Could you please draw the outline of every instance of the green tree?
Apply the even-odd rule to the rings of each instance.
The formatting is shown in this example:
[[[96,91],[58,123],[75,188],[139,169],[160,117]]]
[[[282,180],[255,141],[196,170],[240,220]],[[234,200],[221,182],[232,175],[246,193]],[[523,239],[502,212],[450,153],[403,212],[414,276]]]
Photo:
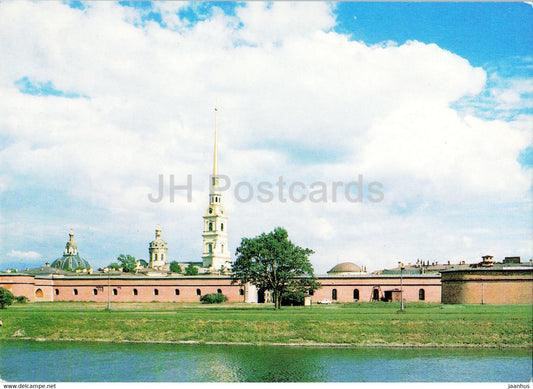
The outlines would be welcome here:
[[[4,288],[0,287],[0,309],[5,309],[5,307],[11,305],[15,299],[15,297],[12,293],[12,292]]]
[[[107,268],[115,270],[119,270],[121,266],[120,265],[119,263],[115,262],[112,263],[107,266]]]
[[[243,238],[240,246],[236,251],[237,258],[232,266],[232,283],[239,283],[243,285],[249,282],[258,288],[272,291],[276,310],[281,307],[281,296],[287,292],[297,292],[308,293],[320,286],[315,277],[313,268],[308,257],[315,252],[310,249],[296,246],[289,240],[287,230],[278,227],[268,234],[264,233],[254,238]]]
[[[198,268],[191,263],[189,263],[185,270],[185,275],[189,276],[193,276],[198,274]]]
[[[129,272],[131,273],[135,272],[136,264],[136,260],[134,256],[121,254],[117,259],[119,263],[123,270],[121,271],[125,272]]]
[[[182,269],[178,262],[176,261],[172,261],[170,264],[170,271],[176,273],[182,273]]]

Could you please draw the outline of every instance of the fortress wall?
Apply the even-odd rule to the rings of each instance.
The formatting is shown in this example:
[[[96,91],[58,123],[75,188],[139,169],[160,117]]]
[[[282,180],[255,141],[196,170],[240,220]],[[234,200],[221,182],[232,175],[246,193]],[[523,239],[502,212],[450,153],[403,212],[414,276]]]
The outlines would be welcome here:
[[[533,269],[494,270],[488,269],[473,269],[464,271],[452,271],[444,272],[442,276],[442,303],[452,304],[533,304]]]
[[[217,293],[218,289],[227,297],[229,302],[244,302],[244,295],[239,294],[240,285],[231,285],[231,281],[227,278],[211,279],[191,277],[193,278],[156,278],[152,279],[146,278],[120,278],[77,279],[73,278],[63,279],[56,279],[54,285],[54,301],[84,301],[107,302],[108,298],[112,302],[199,302],[201,296],[210,293]]]
[[[332,295],[333,289],[337,289],[337,302],[354,302],[354,289],[359,289],[359,301],[366,302],[371,301],[374,289],[378,286],[379,298],[384,297],[386,291],[399,290],[401,284],[400,277],[355,277],[318,278],[323,287],[316,291],[312,297],[312,302],[315,303],[326,298],[333,301]],[[414,302],[419,301],[419,290],[424,289],[425,299],[422,301],[441,303],[441,287],[440,276],[437,275],[432,277],[415,277],[411,276],[403,278],[403,297],[405,302]]]
[[[52,279],[37,279],[31,275],[15,274],[0,275],[0,286],[11,291],[14,296],[26,296],[31,301],[52,301]]]

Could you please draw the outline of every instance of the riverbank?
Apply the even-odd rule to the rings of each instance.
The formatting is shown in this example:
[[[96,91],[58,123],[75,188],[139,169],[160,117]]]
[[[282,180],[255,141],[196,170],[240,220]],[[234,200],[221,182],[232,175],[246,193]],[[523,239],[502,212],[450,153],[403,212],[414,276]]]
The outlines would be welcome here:
[[[114,304],[108,312],[105,304],[58,302],[15,305],[0,311],[0,319],[4,324],[0,329],[0,339],[67,340],[81,341],[177,343],[313,346],[342,347],[532,347],[532,312],[530,306],[448,305],[423,303],[409,304],[404,312],[399,312],[398,303],[361,303],[306,307],[287,307],[275,312],[270,305],[229,304],[213,306],[174,303]]]

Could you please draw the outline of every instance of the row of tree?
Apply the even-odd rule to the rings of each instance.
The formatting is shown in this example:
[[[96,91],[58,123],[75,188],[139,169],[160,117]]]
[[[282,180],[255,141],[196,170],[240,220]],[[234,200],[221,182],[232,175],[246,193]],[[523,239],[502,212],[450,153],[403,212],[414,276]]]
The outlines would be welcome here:
[[[134,273],[137,268],[137,261],[135,257],[128,255],[121,254],[117,259],[117,262],[114,262],[108,265],[107,268],[115,270],[120,270],[127,273]],[[191,263],[185,268],[185,275],[198,275],[198,268]],[[170,263],[170,271],[176,273],[182,274],[183,270],[181,266],[178,262],[174,261]]]

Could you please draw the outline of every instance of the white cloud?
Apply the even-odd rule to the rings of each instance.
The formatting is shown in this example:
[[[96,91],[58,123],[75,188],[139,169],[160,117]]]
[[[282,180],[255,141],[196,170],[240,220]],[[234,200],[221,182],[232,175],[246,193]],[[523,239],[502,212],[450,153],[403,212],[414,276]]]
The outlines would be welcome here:
[[[95,2],[83,12],[57,2],[33,3],[2,3],[0,15],[0,52],[5,53],[0,70],[0,135],[8,140],[0,149],[0,160],[7,183],[21,191],[28,189],[28,179],[48,188],[62,188],[69,199],[109,213],[98,229],[112,237],[134,228],[150,230],[160,222],[176,255],[199,256],[201,219],[207,200],[207,176],[211,169],[214,101],[219,101],[220,167],[234,181],[274,181],[280,176],[310,184],[315,181],[352,180],[359,174],[384,183],[385,202],[355,205],[344,200],[334,204],[237,203],[228,192],[226,199],[234,248],[242,238],[283,224],[297,243],[316,249],[315,262],[323,272],[331,267],[337,255],[357,259],[370,268],[394,265],[397,257],[460,255],[466,244],[473,256],[491,240],[459,229],[454,220],[443,220],[433,209],[482,204],[485,209],[529,197],[529,175],[516,161],[519,152],[531,142],[527,115],[513,122],[483,120],[449,108],[458,98],[479,94],[486,82],[485,70],[472,67],[466,60],[435,45],[412,41],[402,45],[386,44],[369,46],[332,31],[336,17],[327,3],[247,3],[237,8],[235,17],[220,12],[191,26],[175,14],[187,5],[171,2],[154,2],[169,30],[151,22],[136,28],[131,22],[139,17],[135,9],[107,2]],[[157,189],[158,174],[175,175],[177,185],[185,182],[188,173],[193,175],[193,203],[186,202],[181,191],[177,202],[150,203],[146,196]],[[88,97],[76,99],[22,95],[13,84],[23,77],[40,82],[50,82],[58,89]],[[520,105],[530,87],[500,94],[501,103]],[[440,236],[447,236],[446,248],[433,245]],[[493,246],[502,251],[521,241]],[[62,225],[69,225],[68,215],[62,215]],[[395,214],[397,207],[408,211],[405,215]],[[8,243],[19,238],[5,233]]]
[[[27,251],[11,250],[10,252],[6,254],[7,257],[25,260],[32,260],[41,258],[40,254],[34,251]]]
[[[236,12],[243,25],[242,29],[239,32],[239,37],[250,44],[268,45],[277,44],[297,36],[305,36],[316,33],[318,31],[325,31],[331,29],[335,24],[335,18],[331,9],[331,5],[319,2],[308,3],[292,2],[249,2],[246,7],[239,7]]]

